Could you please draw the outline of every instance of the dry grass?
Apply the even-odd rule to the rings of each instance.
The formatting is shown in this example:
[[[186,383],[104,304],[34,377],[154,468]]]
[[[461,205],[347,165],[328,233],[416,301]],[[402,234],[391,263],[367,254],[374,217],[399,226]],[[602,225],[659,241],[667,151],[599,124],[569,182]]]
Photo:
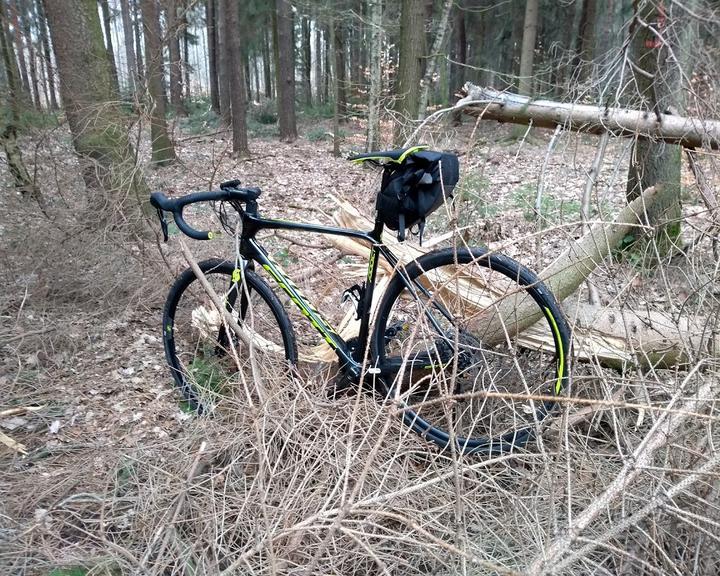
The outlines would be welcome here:
[[[148,338],[158,332],[161,295],[169,276],[152,244],[95,243],[82,235],[59,248],[55,231],[35,247],[4,252],[3,329],[2,406],[43,405],[42,411],[25,416],[28,425],[8,432],[27,444],[28,456],[0,452],[0,573],[49,575],[56,568],[82,567],[89,574],[574,574],[717,574],[720,570],[720,484],[718,412],[720,361],[705,350],[697,352],[692,367],[645,370],[629,365],[621,372],[589,363],[575,364],[570,398],[536,441],[517,453],[491,458],[459,457],[439,451],[402,426],[393,406],[366,393],[328,400],[330,372],[274,381],[259,368],[263,392],[212,418],[185,418],[169,388],[160,344]],[[641,270],[626,262],[609,262],[592,276],[606,304],[628,308],[651,307],[717,318],[718,265],[705,238],[686,253],[667,260],[657,271]],[[524,222],[518,208],[495,218],[504,228],[502,245],[534,262],[534,224]],[[514,177],[531,155],[543,163],[544,148],[536,147],[513,163],[516,151],[491,145],[465,158],[474,167],[499,154],[503,163],[488,178]],[[549,258],[578,231],[577,222],[547,227],[543,232]],[[712,231],[708,215],[699,202],[686,202],[686,231]],[[601,201],[622,202],[622,191],[610,177],[601,188]],[[48,282],[25,282],[24,267],[40,254],[49,255],[26,271]],[[325,299],[335,286],[309,284],[308,293]],[[312,263],[313,251],[305,248],[294,266],[304,271]],[[338,185],[351,198],[360,172]],[[712,182],[718,182],[717,166],[711,158],[704,167]],[[83,274],[84,250],[95,259],[91,272]],[[567,142],[558,154],[574,156]],[[49,227],[43,221],[30,227],[35,232]],[[593,147],[584,145],[585,159],[592,159]],[[58,435],[50,432],[55,421],[62,423]],[[268,201],[267,213],[277,215],[273,202]],[[470,233],[483,234],[480,222]]]

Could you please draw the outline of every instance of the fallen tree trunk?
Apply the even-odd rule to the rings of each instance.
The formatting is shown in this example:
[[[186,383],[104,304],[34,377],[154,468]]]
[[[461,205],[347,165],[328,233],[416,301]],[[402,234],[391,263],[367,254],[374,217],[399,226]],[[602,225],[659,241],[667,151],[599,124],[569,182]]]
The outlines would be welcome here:
[[[467,95],[458,102],[454,108],[462,108],[465,113],[487,119],[553,129],[559,125],[567,129],[596,134],[610,133],[617,136],[638,137],[678,144],[688,148],[707,148],[720,151],[720,121],[683,117],[666,113],[541,100],[480,87],[467,82],[463,90]]]
[[[621,309],[578,303],[569,298],[594,270],[619,244],[628,231],[641,225],[645,212],[657,198],[657,189],[650,188],[623,209],[613,222],[596,224],[539,275],[563,305],[567,317],[573,329],[575,356],[583,360],[596,361],[615,367],[631,364],[665,366],[687,363],[702,355],[720,355],[720,336],[709,318],[676,318],[664,312]],[[519,343],[528,348],[553,348],[546,330],[534,325],[540,319],[535,303],[516,299],[507,299],[489,308],[488,290],[483,288],[468,303],[485,312],[478,315],[478,322],[482,322],[483,343],[490,345],[500,344],[505,338],[506,329],[512,333],[521,332]],[[452,233],[431,240],[422,248],[398,243],[389,234],[383,239],[403,262],[410,262]],[[334,217],[338,224],[347,227],[370,228],[373,224],[347,203],[339,201],[340,209]],[[333,237],[336,247],[346,253],[366,257],[370,248],[349,238]],[[382,261],[378,271],[386,276],[394,271]]]

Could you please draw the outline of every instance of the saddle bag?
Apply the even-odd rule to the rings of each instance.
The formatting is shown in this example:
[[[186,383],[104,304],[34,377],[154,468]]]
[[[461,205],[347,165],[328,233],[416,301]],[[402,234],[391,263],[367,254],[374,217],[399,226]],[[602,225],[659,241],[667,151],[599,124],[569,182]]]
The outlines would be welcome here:
[[[453,190],[459,179],[459,160],[454,154],[431,151],[419,151],[410,155],[401,163],[387,163],[384,168],[381,189],[378,195],[376,207],[379,219],[390,229],[397,232],[398,241],[405,241],[405,231],[417,225],[421,245],[426,218],[447,200],[452,198]]]

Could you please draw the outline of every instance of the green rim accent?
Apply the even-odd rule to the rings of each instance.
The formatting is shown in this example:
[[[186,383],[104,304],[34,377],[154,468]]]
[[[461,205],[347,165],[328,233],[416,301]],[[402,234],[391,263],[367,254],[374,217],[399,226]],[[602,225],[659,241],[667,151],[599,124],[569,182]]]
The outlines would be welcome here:
[[[560,393],[562,389],[562,381],[564,374],[565,367],[564,350],[562,339],[555,319],[550,310],[546,306],[545,309],[546,315],[549,319],[554,332],[557,339],[560,344],[558,364],[558,369],[559,375],[555,387],[555,393],[556,395]]]
[[[378,161],[384,161],[391,162],[399,164],[403,163],[406,158],[416,152],[430,148],[426,145],[419,145],[410,148],[406,151],[396,160],[392,158],[384,156],[379,156],[365,157],[352,160],[350,161],[356,164],[360,164],[365,161],[373,160]]]
[[[231,278],[233,283],[239,283],[241,280],[241,270],[237,268],[233,270]]]

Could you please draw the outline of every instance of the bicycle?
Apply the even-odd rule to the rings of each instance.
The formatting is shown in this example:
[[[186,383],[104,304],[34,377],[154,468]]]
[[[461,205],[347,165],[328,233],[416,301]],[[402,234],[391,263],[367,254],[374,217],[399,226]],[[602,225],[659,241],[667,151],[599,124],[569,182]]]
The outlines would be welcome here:
[[[244,187],[236,180],[222,183],[220,189],[171,199],[159,192],[151,194],[151,203],[157,210],[165,241],[169,238],[164,212],[171,212],[179,230],[197,240],[213,239],[214,232],[200,231],[188,225],[183,216],[183,207],[200,202],[219,202],[220,221],[228,228],[227,205],[235,211],[240,223],[235,260],[209,259],[198,264],[206,278],[214,282],[227,310],[243,334],[234,333],[212,307],[192,268],[184,271],[171,287],[163,312],[163,338],[167,362],[176,383],[190,407],[201,413],[214,409],[244,376],[246,366],[252,362],[285,377],[298,363],[298,350],[293,325],[274,291],[259,274],[256,264],[270,276],[339,358],[339,372],[349,384],[366,384],[397,405],[407,426],[438,446],[464,453],[499,454],[524,446],[540,428],[540,422],[552,411],[569,375],[570,330],[554,297],[534,273],[510,258],[479,247],[436,249],[404,265],[381,240],[388,218],[377,215],[371,232],[266,218],[258,213],[259,188]],[[287,230],[350,237],[369,245],[366,281],[353,287],[360,326],[358,336],[346,341],[302,293],[255,237],[261,230]],[[357,155],[350,160],[404,164],[423,147]],[[370,322],[380,256],[395,270]],[[512,317],[516,308],[532,302],[540,319],[527,336]]]

